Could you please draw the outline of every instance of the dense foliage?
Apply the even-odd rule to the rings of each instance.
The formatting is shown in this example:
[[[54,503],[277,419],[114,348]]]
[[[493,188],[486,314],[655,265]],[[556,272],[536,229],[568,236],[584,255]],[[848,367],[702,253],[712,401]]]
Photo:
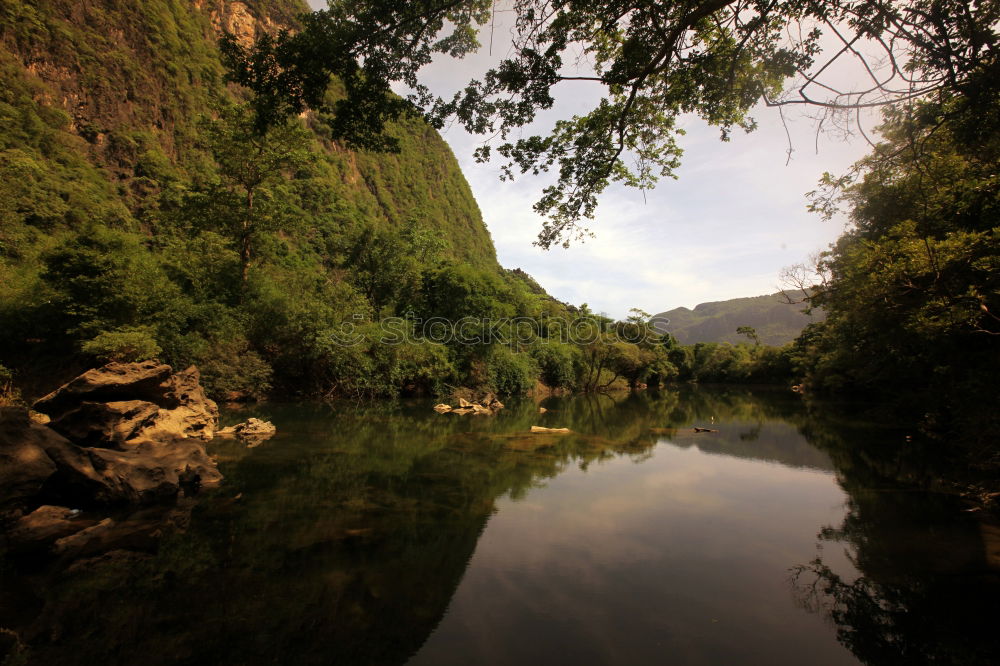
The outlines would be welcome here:
[[[827,211],[841,199],[850,206],[854,226],[821,260],[817,272],[822,283],[811,300],[830,313],[826,322],[807,328],[797,343],[809,384],[818,389],[893,398],[910,409],[924,426],[961,432],[973,441],[989,442],[999,426],[995,378],[1000,366],[1000,183],[997,173],[1000,154],[999,98],[992,79],[970,87],[965,96],[951,96],[890,111],[881,130],[884,141],[847,176],[839,180],[827,177],[825,190],[817,194],[816,206]]]
[[[695,2],[512,0],[505,10],[514,16],[510,49],[496,66],[478,75],[449,99],[435,99],[420,83],[416,72],[435,52],[461,56],[472,48],[476,31],[491,19],[486,0],[330,0],[328,9],[307,18],[301,31],[259,41],[251,48],[230,41],[227,54],[240,82],[256,91],[257,118],[263,124],[308,107],[325,107],[322,90],[333,74],[348,80],[349,102],[340,104],[332,129],[340,138],[365,145],[385,144],[379,133],[387,118],[415,110],[389,93],[392,83],[405,84],[415,91],[408,100],[439,124],[454,118],[469,131],[498,139],[495,151],[506,161],[505,174],[554,172],[558,182],[545,188],[535,208],[545,219],[537,244],[547,247],[588,233],[579,223],[593,216],[598,197],[612,181],[646,189],[661,177],[673,177],[680,155],[678,118],[691,113],[720,128],[724,140],[734,128],[753,129],[756,121],[748,114],[756,104],[813,106],[825,112],[889,104],[962,88],[979,77],[996,75],[1000,2],[947,0],[701,0]],[[556,120],[550,128],[526,137],[520,131],[575,86],[584,87],[595,106],[582,114]],[[837,89],[845,60],[857,65],[864,82],[847,89]],[[475,151],[478,159],[489,160],[494,148],[488,143]]]
[[[137,6],[108,2],[85,7],[54,1],[4,4],[0,18],[0,316],[0,356],[21,383],[45,382],[97,361],[157,355],[175,364],[199,363],[215,395],[235,391],[258,396],[274,384],[300,391],[327,391],[350,382],[394,391],[402,377],[369,378],[376,364],[367,351],[327,349],[326,337],[346,319],[381,308],[383,295],[365,291],[357,250],[371,234],[389,251],[412,260],[403,269],[418,283],[429,269],[447,264],[513,284],[497,267],[492,244],[467,185],[446,145],[433,129],[418,119],[395,122],[389,130],[399,135],[399,153],[380,155],[349,152],[333,141],[318,115],[273,128],[263,142],[246,130],[246,114],[237,90],[225,86],[215,37],[217,24],[226,25],[228,3],[208,3],[200,10],[186,4],[154,1]],[[307,8],[295,1],[251,6],[256,21],[285,20]],[[419,375],[428,369],[402,370],[416,359],[391,360],[388,374]],[[414,286],[391,275],[392,289]]]
[[[40,3],[7,3],[0,18],[4,86],[0,95],[0,356],[6,400],[16,400],[10,371],[30,396],[80,367],[106,361],[158,357],[177,366],[197,363],[213,396],[257,398],[278,390],[284,395],[393,395],[403,392],[445,392],[459,384],[511,394],[533,390],[539,380],[554,388],[595,391],[679,378],[750,380],[758,375],[744,368],[758,352],[736,346],[719,352],[739,359],[707,362],[704,354],[669,360],[672,343],[652,334],[644,321],[616,322],[554,301],[528,274],[501,269],[471,193],[447,147],[432,127],[419,118],[399,118],[381,128],[394,136],[394,154],[347,150],[331,125],[355,82],[335,80],[323,91],[328,110],[272,121],[262,134],[240,90],[224,84],[215,28],[232,26],[228,3],[208,3],[202,9],[154,0],[136,8],[108,2],[84,8],[53,0]],[[284,20],[305,7],[289,2],[251,5],[257,30],[271,19]],[[123,39],[108,39],[125,27]]]

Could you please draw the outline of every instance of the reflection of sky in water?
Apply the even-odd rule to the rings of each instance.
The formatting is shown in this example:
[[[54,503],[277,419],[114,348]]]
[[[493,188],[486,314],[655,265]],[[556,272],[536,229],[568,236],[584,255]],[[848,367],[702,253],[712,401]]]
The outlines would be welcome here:
[[[796,605],[789,582],[789,568],[815,558],[818,528],[843,519],[845,496],[831,473],[703,452],[697,446],[712,447],[712,434],[697,442],[678,442],[680,447],[663,440],[642,463],[623,456],[590,466],[587,472],[571,467],[519,501],[503,499],[487,527],[444,619],[411,664],[654,664],[827,664],[858,663],[836,640],[833,627]],[[842,553],[826,552],[825,562],[846,573],[853,571]],[[770,425],[765,425],[759,437],[766,440]]]
[[[277,436],[253,450],[232,439],[210,443],[227,479],[220,488],[193,501],[188,530],[161,540],[147,557],[102,560],[67,573],[67,560],[40,563],[15,557],[0,560],[0,625],[29,638],[33,665],[186,663],[387,665],[405,663],[444,665],[625,664],[852,664],[838,639],[866,664],[940,663],[993,666],[998,652],[995,621],[1000,615],[1000,577],[984,558],[983,525],[957,499],[893,480],[937,478],[936,454],[924,457],[918,444],[898,448],[899,431],[848,426],[831,413],[808,411],[788,391],[699,390],[546,398],[544,415],[532,400],[510,400],[503,411],[488,419],[435,414],[429,401],[333,406],[270,403],[253,407],[253,415],[278,423]],[[527,433],[531,426],[569,427],[575,434],[540,436]],[[711,426],[720,432],[695,434],[692,425]],[[866,575],[858,579],[845,549]],[[804,566],[803,574],[793,583],[790,568]],[[231,424],[252,414],[225,414]]]

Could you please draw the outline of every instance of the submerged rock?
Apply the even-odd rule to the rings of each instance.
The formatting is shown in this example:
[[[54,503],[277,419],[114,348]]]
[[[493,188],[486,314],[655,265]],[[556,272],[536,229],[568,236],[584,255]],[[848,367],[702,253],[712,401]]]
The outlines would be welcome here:
[[[50,555],[71,559],[99,556],[107,552],[126,551],[149,553],[154,552],[161,537],[166,534],[186,530],[194,502],[188,498],[174,505],[149,507],[103,517],[60,506],[44,505],[15,522],[3,536],[4,545],[11,553],[36,556]]]
[[[47,493],[69,503],[79,505],[146,504],[171,499],[205,485],[214,485],[223,478],[201,443],[190,439],[176,439],[164,442],[143,441],[134,448],[126,451],[92,447],[74,447],[66,449],[50,449],[48,453],[57,466],[57,471],[46,483]]]
[[[242,441],[247,442],[248,446],[256,446],[273,436],[276,432],[276,427],[270,422],[251,417],[246,422],[225,428],[216,433],[220,436],[237,437]]]
[[[16,550],[30,550],[67,537],[94,525],[96,521],[80,518],[79,511],[65,507],[48,505],[43,505],[16,521],[7,534],[7,542],[14,545]]]

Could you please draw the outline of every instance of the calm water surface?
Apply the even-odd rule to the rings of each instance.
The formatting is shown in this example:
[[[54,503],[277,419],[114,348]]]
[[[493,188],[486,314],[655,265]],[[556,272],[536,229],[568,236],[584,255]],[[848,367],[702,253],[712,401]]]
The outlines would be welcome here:
[[[274,420],[280,434],[256,448],[223,441],[211,445],[226,479],[223,487],[185,504],[171,519],[181,530],[169,530],[140,556],[103,557],[89,562],[36,565],[9,561],[0,572],[0,624],[28,645],[29,663],[50,664],[576,664],[995,664],[999,595],[995,531],[946,495],[913,490],[930,484],[935,470],[917,444],[904,450],[902,431],[843,423],[784,394],[705,390],[546,399],[544,415],[533,400],[514,401],[496,417],[436,415],[427,401],[362,407],[269,405],[225,416],[232,422],[253,414]],[[529,435],[531,425],[572,428],[571,436]],[[694,434],[694,424],[719,430]]]

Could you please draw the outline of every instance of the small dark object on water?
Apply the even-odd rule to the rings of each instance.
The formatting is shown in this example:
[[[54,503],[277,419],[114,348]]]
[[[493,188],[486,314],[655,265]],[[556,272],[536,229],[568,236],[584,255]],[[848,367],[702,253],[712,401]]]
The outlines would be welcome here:
[[[717,431],[719,430],[700,427],[694,427],[694,431],[697,433],[703,432],[716,433],[720,431]]]

